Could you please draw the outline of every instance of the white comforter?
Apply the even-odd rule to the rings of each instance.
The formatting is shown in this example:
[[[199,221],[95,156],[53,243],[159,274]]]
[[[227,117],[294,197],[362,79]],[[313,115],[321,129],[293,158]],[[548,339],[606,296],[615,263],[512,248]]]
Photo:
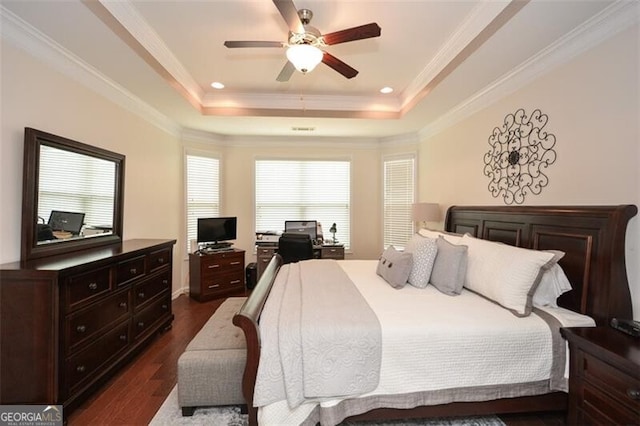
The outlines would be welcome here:
[[[376,261],[350,261],[339,262],[378,317],[382,333],[382,357],[380,381],[377,388],[361,398],[377,395],[406,394],[420,392],[472,388],[497,385],[512,385],[549,380],[554,365],[550,327],[539,315],[533,314],[524,318],[518,318],[505,309],[465,289],[461,295],[453,297],[441,293],[432,286],[420,290],[408,285],[400,290],[394,289],[375,273]],[[285,401],[280,401],[259,409],[259,424],[300,424],[318,404],[304,404],[291,411]],[[564,326],[593,325],[593,319],[562,309],[546,309]],[[459,392],[434,393],[438,395],[431,403],[445,403]],[[340,403],[339,399],[321,402],[321,407],[330,407]],[[263,315],[269,315],[267,302]]]

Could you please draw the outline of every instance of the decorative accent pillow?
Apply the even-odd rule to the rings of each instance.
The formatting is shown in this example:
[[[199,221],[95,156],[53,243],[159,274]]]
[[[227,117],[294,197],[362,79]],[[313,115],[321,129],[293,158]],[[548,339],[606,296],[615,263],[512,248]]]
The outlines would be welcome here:
[[[531,312],[533,295],[545,271],[555,264],[560,257],[557,252],[531,250],[512,246],[506,244],[474,238],[466,234],[462,239],[463,243],[468,246],[468,262],[464,286],[469,289],[503,306],[519,317],[528,316]]]
[[[557,308],[558,307],[557,302],[558,297],[573,289],[568,279],[561,266],[556,263],[549,269],[545,271],[539,284],[533,296],[533,307],[543,307],[545,306]]]
[[[423,236],[418,234],[414,234],[405,247],[405,252],[413,254],[413,265],[408,279],[408,283],[418,288],[425,288],[429,282],[437,252],[437,245],[435,239]]]
[[[390,245],[382,254],[378,263],[376,273],[386,280],[393,288],[402,288],[406,284],[413,265],[413,255],[410,253],[401,252],[396,250],[394,246]]]
[[[436,240],[437,248],[437,253],[430,279],[430,283],[443,293],[450,295],[459,295],[463,287],[467,266],[467,253],[468,249],[466,246],[453,244],[441,236]]]
[[[446,240],[451,243],[456,245],[461,244],[462,235],[448,232],[432,230],[424,228],[418,231],[419,234],[426,237],[437,239],[441,236]]]

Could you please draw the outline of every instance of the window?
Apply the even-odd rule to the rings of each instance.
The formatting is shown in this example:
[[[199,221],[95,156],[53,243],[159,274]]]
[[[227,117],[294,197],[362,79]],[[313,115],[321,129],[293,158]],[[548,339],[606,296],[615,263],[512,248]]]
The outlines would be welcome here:
[[[203,217],[215,217],[219,216],[219,160],[215,157],[188,154],[186,158],[187,198],[186,202],[187,210],[187,246],[192,239],[197,239],[197,219]]]
[[[384,190],[383,211],[384,247],[392,245],[398,248],[403,248],[414,232],[414,225],[411,216],[411,208],[415,198],[415,156],[411,154],[406,156],[389,158],[384,160]]]
[[[332,224],[336,223],[336,239],[348,249],[350,234],[350,161],[325,161],[257,160],[255,177],[256,181],[256,231],[283,231],[285,220],[316,220],[322,224],[324,238],[329,239],[333,236],[329,231]]]
[[[113,222],[113,213],[115,170],[113,162],[94,158],[51,147],[43,144],[40,149],[40,170],[38,210],[40,221],[47,222],[52,210],[85,213],[84,223],[93,226],[111,226]]]

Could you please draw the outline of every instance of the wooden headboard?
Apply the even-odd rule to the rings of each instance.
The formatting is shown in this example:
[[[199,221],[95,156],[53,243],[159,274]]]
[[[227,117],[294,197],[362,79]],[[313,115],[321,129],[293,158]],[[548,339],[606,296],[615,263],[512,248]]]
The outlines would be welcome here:
[[[632,305],[625,264],[625,236],[627,223],[638,211],[635,205],[613,206],[498,206],[476,207],[453,206],[448,209],[445,221],[445,230],[461,234],[468,233],[478,238],[501,242],[520,247],[544,250],[552,249],[566,252],[560,263],[574,289],[559,298],[559,305],[590,316],[600,325],[608,324],[611,318],[632,318]]]

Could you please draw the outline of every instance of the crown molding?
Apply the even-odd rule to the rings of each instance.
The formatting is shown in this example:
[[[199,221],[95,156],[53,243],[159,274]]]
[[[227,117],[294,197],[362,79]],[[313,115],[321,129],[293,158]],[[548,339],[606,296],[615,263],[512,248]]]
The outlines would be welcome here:
[[[158,35],[155,31],[140,14],[129,0],[113,1],[98,0],[101,4],[129,33],[134,38],[187,92],[188,96],[192,97],[191,102],[197,104],[202,104],[204,91]]]
[[[606,40],[640,22],[640,3],[626,0],[619,0],[525,61],[508,73],[504,75],[453,108],[433,122],[418,132],[420,140],[425,140],[450,127],[462,120],[488,107],[492,104],[522,88],[531,82]]]
[[[181,126],[156,110],[121,86],[103,76],[100,72],[83,61],[68,50],[59,45],[47,36],[8,10],[0,4],[0,33],[3,39],[53,68],[59,72],[127,110],[138,115],[155,126],[172,135],[178,137],[182,130]]]
[[[509,5],[512,0],[504,0],[500,1],[488,0],[477,5],[466,18],[464,21],[445,43],[434,57],[402,93],[401,109],[405,107],[413,101],[430,82],[453,61],[455,57],[459,54]]]

